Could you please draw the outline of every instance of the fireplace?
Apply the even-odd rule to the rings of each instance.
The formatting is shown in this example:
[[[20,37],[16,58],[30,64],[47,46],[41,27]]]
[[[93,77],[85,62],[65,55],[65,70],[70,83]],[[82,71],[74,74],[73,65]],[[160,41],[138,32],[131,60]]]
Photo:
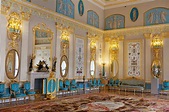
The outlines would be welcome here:
[[[40,93],[41,95],[43,92],[43,79],[45,78],[37,78],[36,80],[35,78],[34,89],[36,92],[36,93]]]
[[[43,84],[43,80],[44,78],[48,78],[49,76],[49,72],[32,72],[34,73],[30,73],[30,77],[31,89],[35,89],[33,90],[39,89],[40,91],[38,92],[42,92]]]

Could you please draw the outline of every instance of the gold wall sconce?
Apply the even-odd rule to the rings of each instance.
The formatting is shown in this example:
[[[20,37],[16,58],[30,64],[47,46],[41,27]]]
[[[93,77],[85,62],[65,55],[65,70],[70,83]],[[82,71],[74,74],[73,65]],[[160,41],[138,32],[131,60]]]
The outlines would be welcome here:
[[[110,41],[110,50],[111,60],[116,60],[118,58],[119,44],[118,40],[114,40]]]
[[[19,41],[21,38],[21,32],[22,22],[20,18],[20,15],[18,13],[14,12],[9,15],[9,16],[7,28],[8,36],[9,39],[13,41],[9,43],[11,44],[10,45],[12,48],[18,45],[16,41]]]
[[[95,60],[96,50],[96,40],[92,39],[90,43],[90,48],[91,60]]]
[[[163,39],[159,36],[161,35],[156,34],[158,35],[151,35],[152,41],[151,40],[151,45],[153,53],[153,57],[152,66],[151,68],[152,74],[155,78],[159,78],[161,74],[162,70],[161,62],[162,54],[161,52],[163,47]]]
[[[152,38],[151,45],[153,49],[158,49],[163,47],[163,40],[158,36],[160,35],[156,35]]]
[[[61,44],[63,51],[63,55],[67,54],[66,53],[66,51],[69,47],[69,33],[65,30],[63,30],[61,34]]]

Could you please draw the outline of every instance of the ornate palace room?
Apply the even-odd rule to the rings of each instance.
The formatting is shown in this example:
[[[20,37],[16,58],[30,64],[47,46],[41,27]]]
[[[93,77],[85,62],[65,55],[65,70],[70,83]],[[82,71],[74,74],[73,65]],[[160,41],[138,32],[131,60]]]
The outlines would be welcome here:
[[[0,0],[1,4],[0,23],[0,60],[1,64],[0,73],[0,112],[98,112],[102,111],[115,112],[169,112],[169,24],[169,0]]]

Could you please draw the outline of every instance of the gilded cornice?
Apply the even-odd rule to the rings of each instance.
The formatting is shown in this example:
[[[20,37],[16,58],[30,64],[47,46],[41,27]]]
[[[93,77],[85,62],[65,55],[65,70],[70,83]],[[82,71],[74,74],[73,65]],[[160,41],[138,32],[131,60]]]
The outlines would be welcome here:
[[[108,30],[110,31],[104,31],[104,38],[108,37],[113,38],[121,36],[127,36],[136,35],[140,35],[152,33],[159,33],[164,32],[164,33],[168,31],[169,31],[169,24],[162,24],[160,25],[147,26],[135,27],[122,29],[110,30],[112,31]]]
[[[68,32],[73,34],[75,29],[74,28],[74,27],[63,25],[65,24],[55,23],[55,25],[57,29],[62,31],[65,30]]]
[[[87,36],[89,39],[97,41],[100,37],[101,38],[102,37],[96,34],[87,32]]]

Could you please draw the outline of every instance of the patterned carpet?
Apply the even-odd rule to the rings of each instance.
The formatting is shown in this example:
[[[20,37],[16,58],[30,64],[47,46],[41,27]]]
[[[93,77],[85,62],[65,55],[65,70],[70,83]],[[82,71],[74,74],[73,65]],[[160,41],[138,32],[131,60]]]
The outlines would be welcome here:
[[[99,111],[126,112],[169,112],[169,100],[163,99],[156,97],[152,96],[148,96],[148,95],[143,97],[131,96],[118,95],[114,94],[102,93],[96,93],[94,94],[89,94],[72,96],[64,98],[59,98],[55,100],[38,101],[38,102],[21,105],[16,106],[8,108],[2,108],[1,107],[0,112],[91,112],[95,111],[95,112]]]

